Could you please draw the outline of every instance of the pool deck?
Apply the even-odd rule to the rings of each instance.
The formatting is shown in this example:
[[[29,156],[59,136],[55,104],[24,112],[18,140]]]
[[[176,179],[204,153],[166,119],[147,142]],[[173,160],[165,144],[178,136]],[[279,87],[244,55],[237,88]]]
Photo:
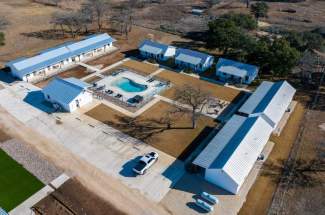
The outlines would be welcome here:
[[[115,75],[107,76],[97,82],[98,87],[103,86],[105,86],[104,91],[109,90],[113,91],[114,92],[113,96],[118,94],[122,95],[122,101],[127,101],[137,95],[141,96],[144,98],[148,98],[152,97],[156,94],[161,90],[163,86],[158,86],[163,83],[161,81],[155,80],[151,82],[147,82],[150,78],[145,77],[137,74],[137,73],[127,70],[128,71],[119,72],[119,73]],[[123,87],[122,86],[118,86],[117,81],[118,81],[124,78],[134,82],[137,84],[148,87],[146,88],[148,89],[143,89],[143,91],[135,92],[127,92],[128,89],[123,89]]]

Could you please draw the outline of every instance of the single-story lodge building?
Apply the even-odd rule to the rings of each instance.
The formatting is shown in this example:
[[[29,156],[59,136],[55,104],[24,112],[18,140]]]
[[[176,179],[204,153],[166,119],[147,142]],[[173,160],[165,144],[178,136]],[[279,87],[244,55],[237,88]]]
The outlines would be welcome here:
[[[174,57],[176,52],[176,47],[156,42],[149,40],[144,40],[140,45],[138,49],[139,49],[141,56],[145,58],[152,58],[158,60],[165,61],[169,59]]]
[[[175,62],[176,65],[181,68],[186,68],[191,69],[195,72],[199,73],[205,71],[211,67],[214,61],[214,57],[210,55],[203,53],[187,49],[178,48],[176,51]]]
[[[116,50],[113,44],[116,40],[107,34],[105,32],[104,34],[94,35],[89,36],[82,40],[77,42],[68,42],[58,46],[45,50],[41,52],[37,55],[29,58],[25,58],[25,57],[14,60],[7,63],[6,66],[10,68],[11,74],[15,77],[23,81],[35,83],[45,79],[75,66],[79,62],[84,62],[93,59],[102,55]]]
[[[91,92],[87,90],[91,85],[78,79],[74,78],[68,78],[64,79],[56,78],[50,82],[42,91],[43,94],[46,101],[51,102],[55,106],[63,110],[63,111],[72,112],[81,107],[92,102],[93,97]]]
[[[219,58],[218,62],[216,66],[216,75],[222,82],[226,82],[244,84],[248,84],[252,83],[257,76],[259,70],[257,66],[252,65],[239,62],[223,58]]]
[[[295,93],[295,89],[286,81],[276,82],[277,83],[267,82],[263,82],[240,108],[239,113],[232,116],[231,118],[195,159],[192,163],[202,168],[206,180],[234,194],[238,194],[249,174],[253,168],[256,161],[262,152],[270,137],[292,101],[293,97]]]

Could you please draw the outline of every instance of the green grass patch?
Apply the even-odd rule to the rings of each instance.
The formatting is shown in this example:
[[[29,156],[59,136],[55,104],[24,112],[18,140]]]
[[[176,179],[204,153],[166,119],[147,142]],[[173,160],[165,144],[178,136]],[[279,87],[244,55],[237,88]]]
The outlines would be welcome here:
[[[0,148],[0,207],[4,208],[5,210],[9,211],[11,210],[24,201],[44,186],[36,177],[31,174],[18,163],[9,156],[2,150]]]

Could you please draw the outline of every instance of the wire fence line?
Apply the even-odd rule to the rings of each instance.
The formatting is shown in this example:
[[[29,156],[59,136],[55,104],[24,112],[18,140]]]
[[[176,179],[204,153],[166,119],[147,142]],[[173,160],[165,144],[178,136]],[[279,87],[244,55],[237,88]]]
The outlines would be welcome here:
[[[285,198],[289,190],[289,186],[292,182],[293,186],[295,184],[293,171],[297,164],[297,161],[300,155],[303,142],[302,141],[302,137],[304,133],[306,127],[304,122],[300,129],[297,137],[295,142],[291,149],[287,162],[286,161],[285,166],[291,167],[288,175],[281,175],[280,180],[278,184],[277,189],[273,196],[271,205],[268,210],[268,215],[272,215],[285,214],[284,207]],[[319,101],[319,96],[322,84],[324,80],[325,74],[325,66],[320,67],[320,71],[322,74],[319,84],[317,92],[316,92],[312,102],[307,106],[307,110],[304,115],[303,120],[305,122],[308,115],[310,111],[314,109],[317,105]]]

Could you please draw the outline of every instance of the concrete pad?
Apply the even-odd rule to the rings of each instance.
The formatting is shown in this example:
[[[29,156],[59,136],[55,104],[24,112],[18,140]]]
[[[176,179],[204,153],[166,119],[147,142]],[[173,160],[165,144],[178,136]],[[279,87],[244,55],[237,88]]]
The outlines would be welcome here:
[[[26,96],[30,91],[40,90],[36,87],[27,83],[22,83],[23,87],[14,85],[3,90],[0,93],[1,98],[0,103],[9,113],[28,126],[45,136],[61,144],[70,151],[106,173],[116,178],[129,187],[138,191],[149,199],[158,202],[167,194],[171,186],[181,178],[184,173],[184,164],[172,157],[142,142],[85,115],[80,115],[78,112],[74,113],[59,113],[49,114],[23,101]],[[143,176],[135,176],[132,171],[132,167],[136,164],[137,159],[141,156],[151,151],[157,151],[160,156],[159,161]]]

